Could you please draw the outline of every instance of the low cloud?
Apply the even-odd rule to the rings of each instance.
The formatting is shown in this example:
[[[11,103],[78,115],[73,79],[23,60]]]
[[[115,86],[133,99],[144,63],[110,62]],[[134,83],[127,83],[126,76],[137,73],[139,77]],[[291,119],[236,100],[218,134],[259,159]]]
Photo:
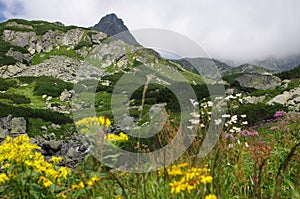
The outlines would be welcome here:
[[[185,35],[195,41],[206,50],[209,55],[215,57],[223,59],[231,59],[243,62],[270,57],[282,57],[295,54],[300,54],[300,24],[299,20],[300,16],[300,1],[296,0],[288,0],[284,1],[278,0],[260,0],[246,1],[230,0],[226,1],[220,0],[189,0],[185,1],[173,0],[157,1],[159,0],[121,0],[117,1],[97,0],[53,0],[49,1],[33,0],[0,0],[0,4],[5,5],[2,15],[6,18],[14,18],[37,19],[52,21],[60,21],[68,25],[76,25],[88,27],[97,23],[104,15],[114,12],[125,22],[129,29],[152,28],[160,28],[172,30]]]

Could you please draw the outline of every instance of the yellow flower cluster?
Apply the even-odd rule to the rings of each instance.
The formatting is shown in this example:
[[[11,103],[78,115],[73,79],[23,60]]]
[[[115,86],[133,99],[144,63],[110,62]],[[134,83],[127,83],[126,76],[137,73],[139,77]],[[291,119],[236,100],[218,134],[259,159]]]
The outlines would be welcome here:
[[[197,168],[193,167],[191,168],[187,168],[188,164],[187,163],[183,163],[178,165],[174,165],[166,169],[166,171],[167,175],[175,177],[179,178],[177,179],[179,180],[175,180],[169,184],[171,188],[171,193],[179,193],[183,191],[188,191],[190,194],[191,190],[192,190],[196,189],[199,184],[203,184],[212,183],[212,176],[209,175],[209,169],[205,168]]]
[[[30,139],[27,135],[22,135],[15,138],[7,137],[1,145],[0,148],[0,164],[2,171],[0,178],[0,183],[4,183],[5,181],[9,181],[9,178],[17,178],[21,173],[25,173],[29,170],[32,174],[31,177],[31,181],[37,180],[39,184],[43,185],[44,187],[48,187],[55,183],[60,184],[61,179],[66,179],[70,172],[70,169],[66,167],[58,167],[57,164],[63,159],[56,157],[51,158],[52,163],[47,162],[44,157],[40,152],[35,152],[41,148],[34,144],[30,143]]]
[[[110,141],[126,141],[128,140],[128,136],[124,133],[122,132],[118,135],[114,134],[110,134],[106,135],[105,139],[109,140]]]
[[[90,186],[94,186],[96,182],[97,182],[101,179],[97,176],[92,177],[89,181],[88,181],[84,183],[85,182],[81,181],[77,184],[73,184],[72,187],[72,189],[82,189],[86,186],[84,185]]]
[[[101,116],[99,117],[90,117],[84,118],[76,122],[76,126],[95,127],[100,125],[101,126],[109,126],[111,125],[111,121],[105,116]]]

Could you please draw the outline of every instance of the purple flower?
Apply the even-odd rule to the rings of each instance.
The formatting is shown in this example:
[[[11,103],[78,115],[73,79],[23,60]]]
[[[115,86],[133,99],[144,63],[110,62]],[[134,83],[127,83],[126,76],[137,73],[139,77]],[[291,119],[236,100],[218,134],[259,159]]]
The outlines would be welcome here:
[[[275,118],[280,118],[284,116],[285,116],[286,112],[281,110],[280,111],[276,111],[276,113],[274,115]]]
[[[247,136],[255,137],[259,136],[259,133],[256,131],[254,131],[250,130],[252,131],[244,130],[240,132],[240,135],[243,137],[249,137]]]
[[[240,134],[242,137],[246,137],[249,136],[249,131],[248,130],[244,130],[240,132]]]
[[[250,132],[250,136],[255,137],[259,136],[258,132],[256,131],[252,132]]]
[[[229,140],[234,139],[234,136],[231,134],[226,134],[225,138],[227,139],[231,139]]]

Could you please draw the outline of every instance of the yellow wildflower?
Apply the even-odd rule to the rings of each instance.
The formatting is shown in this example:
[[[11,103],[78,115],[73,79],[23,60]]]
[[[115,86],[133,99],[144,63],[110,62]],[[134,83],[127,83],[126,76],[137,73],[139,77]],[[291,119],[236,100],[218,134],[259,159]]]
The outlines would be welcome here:
[[[9,180],[8,176],[4,173],[1,173],[0,176],[0,184],[2,184],[6,182],[6,181],[10,181]]]
[[[122,196],[121,195],[117,195],[116,198],[117,199],[122,199]]]
[[[214,194],[210,194],[206,196],[205,195],[205,199],[217,199],[217,198]]]
[[[69,168],[65,167],[61,167],[59,170],[60,174],[60,176],[64,178],[65,179],[66,179],[68,174],[70,174],[70,172],[71,172]]]
[[[107,136],[104,138],[110,141],[126,141],[128,140],[128,136],[122,132],[118,135],[112,134],[105,135]]]
[[[101,179],[97,176],[95,176],[91,178],[86,184],[89,186],[93,186],[95,183],[96,182],[100,180]]]
[[[184,184],[183,184],[180,182],[174,181],[173,183],[169,183],[169,184],[171,188],[171,192],[173,195],[174,191],[175,193],[179,193],[184,190],[185,190]]]
[[[212,179],[213,181],[212,176],[203,176],[201,180],[201,183],[205,184],[210,183],[212,183]]]
[[[73,187],[70,188],[75,189],[83,189],[85,186],[83,182],[82,181],[77,184],[71,186]]]
[[[63,158],[59,157],[52,156],[50,161],[54,163],[52,164],[57,164],[61,162],[63,160],[61,159]]]
[[[44,187],[48,187],[52,185],[52,183],[49,179],[44,177],[45,176],[40,176],[38,183],[43,184]]]

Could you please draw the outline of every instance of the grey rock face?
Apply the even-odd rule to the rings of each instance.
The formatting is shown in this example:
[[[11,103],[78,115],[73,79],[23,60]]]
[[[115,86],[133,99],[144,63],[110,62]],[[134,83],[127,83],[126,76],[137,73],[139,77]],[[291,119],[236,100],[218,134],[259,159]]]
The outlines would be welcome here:
[[[66,102],[64,101],[69,101],[71,99],[72,95],[68,90],[65,90],[61,93],[60,100]]]
[[[102,32],[94,32],[96,33],[91,35],[91,39],[94,44],[100,44],[102,41],[103,40],[108,37],[107,34],[106,34]]]
[[[244,103],[248,104],[246,103],[254,104],[262,102],[265,100],[265,96],[253,97],[255,96],[251,97],[253,96],[249,96],[245,97],[241,100],[243,100],[243,104]]]
[[[65,46],[69,46],[73,47],[77,45],[82,38],[82,37],[84,33],[85,32],[81,29],[77,28],[73,29],[72,29],[67,32],[64,36],[61,41],[61,44]]]
[[[288,106],[290,110],[295,111],[300,111],[300,87],[298,87],[289,91],[285,91],[285,92],[279,95],[278,95],[272,99],[268,102],[266,103],[270,105],[275,104],[280,104]]]
[[[37,76],[35,77],[44,76],[51,76],[70,82],[76,82],[83,79],[89,78],[96,74],[100,77],[104,75],[104,72],[99,70],[95,67],[90,65],[86,62],[78,60],[63,56],[55,56],[39,64],[35,65],[27,66],[20,64],[13,65],[0,67],[0,72],[2,72],[2,77],[30,76]]]
[[[11,56],[12,57],[16,60],[20,62],[24,61],[23,60],[23,54],[21,52],[9,50],[6,54],[7,56]]]
[[[3,33],[3,40],[8,41],[13,45],[24,47],[26,47],[30,46],[36,42],[37,40],[37,38],[36,33],[32,32],[25,32],[10,30],[4,30]]]
[[[11,123],[11,129],[10,133],[13,134],[25,134],[26,132],[26,120],[22,117],[14,117],[16,118],[12,118]]]
[[[51,30],[47,32],[41,37],[41,41],[42,51],[46,52],[50,52],[56,44],[55,39],[56,33],[53,31]],[[39,50],[37,49],[36,49],[37,51]]]
[[[118,18],[115,14],[108,14],[100,20],[100,22],[93,27],[93,29],[103,32],[109,35],[110,36],[114,36],[119,39],[123,40],[124,42],[135,46],[139,45],[138,43],[132,35],[128,30],[128,29],[124,24],[122,20]]]
[[[25,134],[26,132],[26,120],[22,117],[14,117],[11,115],[6,116],[8,117],[0,118],[0,139],[4,139],[7,136],[15,136],[21,134]]]
[[[245,74],[235,79],[239,84],[242,87],[248,89],[267,90],[271,89],[275,89],[276,87],[281,85],[281,81],[279,77],[274,76],[270,75],[249,74],[248,74]]]

